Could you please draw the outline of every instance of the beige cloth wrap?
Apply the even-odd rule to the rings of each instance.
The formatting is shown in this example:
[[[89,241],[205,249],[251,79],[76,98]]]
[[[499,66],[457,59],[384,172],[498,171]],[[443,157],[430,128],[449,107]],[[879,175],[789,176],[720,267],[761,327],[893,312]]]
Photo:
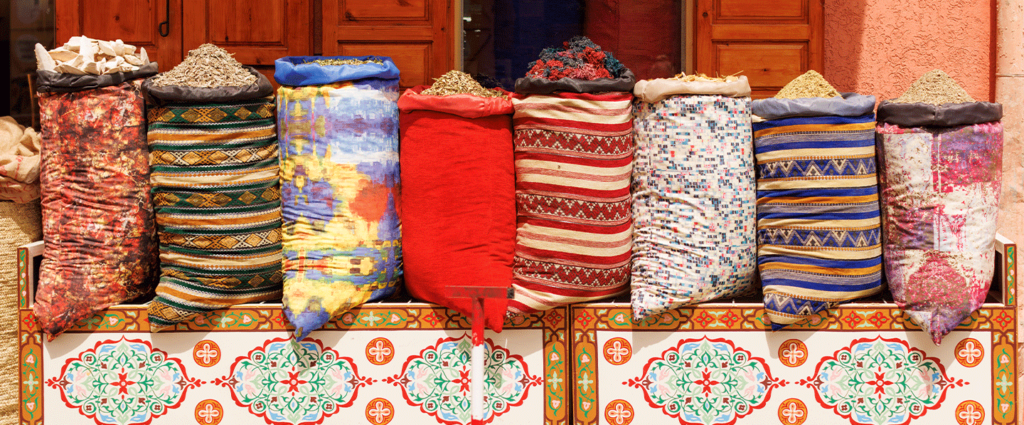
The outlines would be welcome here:
[[[40,199],[40,188],[39,184],[41,137],[34,129],[22,127],[12,117],[0,117],[0,201],[12,201],[18,203],[25,203]]]
[[[672,79],[639,80],[634,87],[634,95],[643,102],[655,103],[675,95],[718,95],[732,97],[743,97],[750,96],[751,90],[746,76],[739,76],[736,81],[728,82],[697,81],[689,82]]]

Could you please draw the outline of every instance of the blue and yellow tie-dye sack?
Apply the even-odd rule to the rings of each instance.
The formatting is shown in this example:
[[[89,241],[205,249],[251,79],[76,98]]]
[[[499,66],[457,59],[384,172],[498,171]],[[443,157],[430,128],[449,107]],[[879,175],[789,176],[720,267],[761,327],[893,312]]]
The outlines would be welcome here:
[[[295,336],[300,340],[346,311],[363,303],[388,298],[396,292],[402,274],[401,227],[397,208],[400,191],[399,175],[398,72],[389,58],[379,58],[384,64],[326,66],[304,63],[290,57],[278,61],[278,75],[285,66],[291,74],[332,75],[316,68],[348,67],[365,68],[356,81],[339,81],[307,86],[282,86],[278,91],[278,120],[280,139],[283,218],[284,286],[283,304],[286,316],[295,327]],[[342,57],[317,59],[355,59]]]

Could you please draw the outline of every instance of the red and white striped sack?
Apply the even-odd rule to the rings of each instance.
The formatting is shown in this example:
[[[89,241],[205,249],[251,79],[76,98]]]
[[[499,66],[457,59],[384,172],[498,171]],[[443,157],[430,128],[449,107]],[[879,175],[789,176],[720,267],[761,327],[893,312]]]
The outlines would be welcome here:
[[[550,95],[516,96],[513,100],[514,107],[517,232],[513,276],[514,299],[509,301],[509,313],[527,314],[574,303],[593,301],[625,293],[629,290],[632,224],[630,187],[634,148],[631,107],[632,94],[623,92],[584,94],[562,92]]]

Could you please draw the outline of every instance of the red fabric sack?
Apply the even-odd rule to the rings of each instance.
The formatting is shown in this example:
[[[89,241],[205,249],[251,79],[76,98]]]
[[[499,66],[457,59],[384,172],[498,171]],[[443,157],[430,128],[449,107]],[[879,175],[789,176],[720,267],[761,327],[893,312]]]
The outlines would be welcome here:
[[[448,288],[458,286],[485,286],[507,288],[511,285],[516,226],[515,184],[513,157],[512,104],[508,98],[487,98],[470,95],[435,96],[421,95],[426,86],[418,86],[405,92],[398,101],[401,128],[400,159],[403,187],[401,210],[405,282],[409,292],[413,297],[451,308],[467,316],[471,314],[471,300],[450,298]],[[507,307],[507,299],[485,300],[485,325],[496,332],[501,330]]]

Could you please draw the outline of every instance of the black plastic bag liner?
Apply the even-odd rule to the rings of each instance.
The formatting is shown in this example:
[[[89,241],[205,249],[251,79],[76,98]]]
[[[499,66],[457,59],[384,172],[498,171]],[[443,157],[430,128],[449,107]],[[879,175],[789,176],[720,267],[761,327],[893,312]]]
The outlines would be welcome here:
[[[621,76],[613,79],[607,78],[602,78],[594,80],[585,80],[566,78],[552,81],[547,79],[523,77],[517,80],[515,86],[515,92],[519,94],[549,94],[557,92],[584,93],[625,92],[632,92],[636,83],[636,76],[628,69],[623,71]]]
[[[879,106],[877,114],[877,121],[906,128],[917,127],[950,127],[1000,121],[1002,117],[1002,105],[997,103],[979,102],[957,103],[950,103],[939,105],[920,103],[894,103],[890,101],[883,101]]]
[[[257,77],[257,83],[246,86],[208,88],[180,86],[170,86],[158,87],[153,84],[152,78],[148,78],[143,82],[142,89],[148,104],[161,105],[172,103],[229,103],[243,101],[270,96],[275,91],[268,78],[252,67],[245,66],[249,72]]]
[[[110,86],[118,85],[127,81],[142,78],[148,78],[158,73],[158,62],[150,62],[136,71],[101,75],[79,75],[42,70],[37,70],[38,81],[39,85],[37,91],[41,93],[65,93],[76,92]]]
[[[751,106],[753,115],[769,120],[796,117],[834,116],[845,117],[856,117],[871,113],[874,109],[876,98],[870,95],[862,95],[854,93],[841,93],[842,97],[785,99],[770,98],[754,101]]]

